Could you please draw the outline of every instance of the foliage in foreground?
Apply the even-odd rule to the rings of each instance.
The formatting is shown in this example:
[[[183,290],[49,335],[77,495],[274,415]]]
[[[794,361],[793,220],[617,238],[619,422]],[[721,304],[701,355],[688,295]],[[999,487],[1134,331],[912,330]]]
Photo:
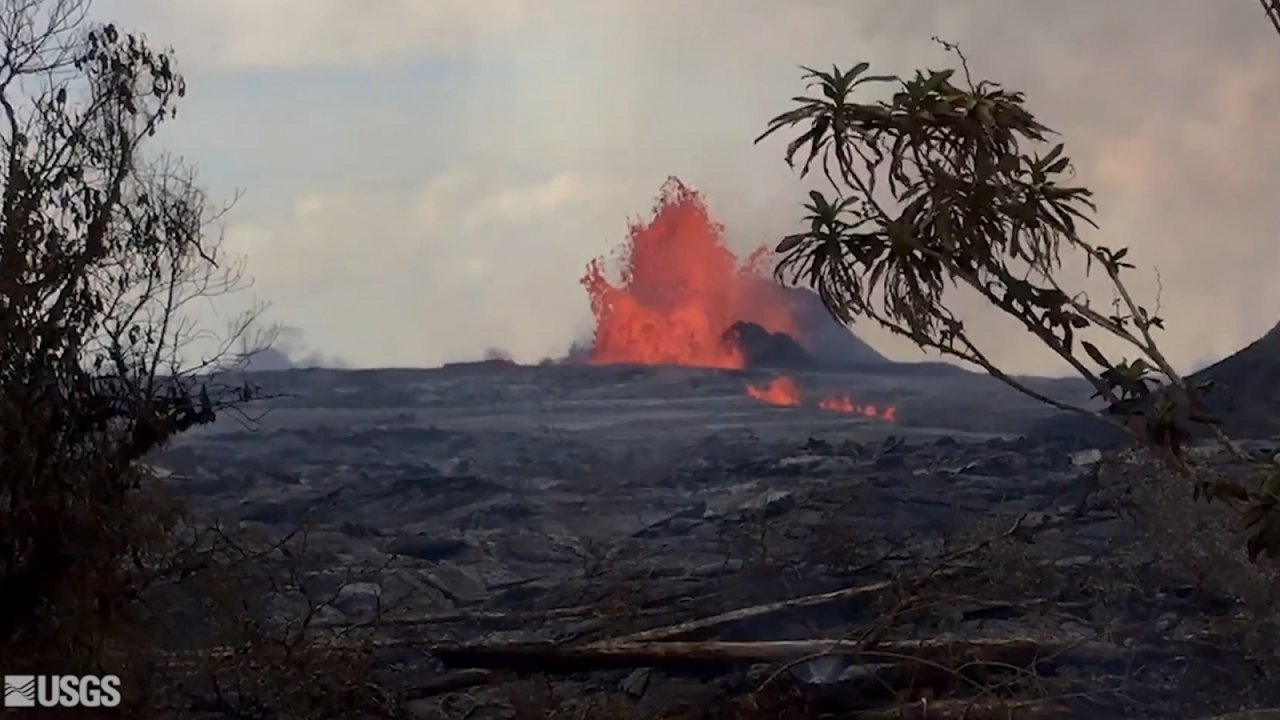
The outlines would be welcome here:
[[[1251,557],[1280,555],[1280,532],[1275,495],[1262,487],[1270,470],[1257,466],[1257,485],[1247,486],[1207,473],[1182,451],[1198,423],[1242,462],[1256,463],[1219,429],[1203,402],[1207,386],[1189,384],[1170,364],[1154,339],[1165,323],[1157,311],[1138,304],[1124,282],[1128,250],[1091,243],[1081,233],[1094,226],[1092,192],[1072,182],[1072,165],[1063,143],[1048,145],[1053,132],[1025,107],[1025,95],[988,81],[973,81],[963,54],[948,44],[960,61],[961,69],[918,71],[914,76],[872,75],[868,63],[824,71],[804,69],[810,95],[794,98],[796,107],[773,118],[757,142],[788,129],[795,133],[786,147],[785,160],[805,177],[818,168],[830,189],[810,191],[805,228],[778,243],[780,281],[809,283],[838,320],[869,319],[926,349],[972,363],[1021,392],[1062,410],[1089,415],[1124,431],[1156,453],[1171,470],[1192,482],[1195,496],[1227,501],[1243,513]],[[955,310],[959,289],[971,291],[1014,320],[1093,386],[1107,407],[1102,412],[1041,394],[1000,369],[972,336]],[[1063,257],[1080,261],[1089,276],[1102,275],[1116,293],[1112,303],[1098,304],[1083,289],[1067,285]],[[1089,338],[1103,335],[1132,349],[1131,359],[1111,359]],[[877,99],[871,90],[888,89],[888,99]]]
[[[205,231],[219,213],[210,211],[192,173],[178,161],[144,153],[147,141],[176,114],[175,103],[186,91],[172,56],[111,25],[89,26],[87,0],[28,0],[0,5],[0,187],[0,485],[0,647],[7,671],[88,671],[108,653],[121,621],[137,609],[139,598],[164,570],[180,508],[156,494],[141,460],[177,435],[244,401],[248,389],[218,386],[214,376],[236,358],[229,343],[247,341],[252,312],[234,320],[223,343],[192,323],[190,303],[236,289],[241,267],[223,259]]]
[[[363,649],[333,650],[317,639],[312,620],[333,600],[317,588],[295,542],[270,543],[193,518],[146,466],[149,456],[183,433],[227,413],[248,422],[245,403],[259,398],[254,387],[225,379],[272,338],[255,326],[260,306],[232,317],[225,332],[215,333],[189,311],[242,287],[242,264],[220,252],[217,234],[207,232],[225,209],[209,207],[193,172],[176,159],[148,152],[148,140],[172,118],[186,89],[171,52],[155,50],[140,36],[86,21],[90,0],[18,0],[0,3],[0,321],[0,665],[9,673],[116,674],[123,680],[122,703],[112,717],[192,716],[299,718],[386,716],[394,710],[362,673]]]

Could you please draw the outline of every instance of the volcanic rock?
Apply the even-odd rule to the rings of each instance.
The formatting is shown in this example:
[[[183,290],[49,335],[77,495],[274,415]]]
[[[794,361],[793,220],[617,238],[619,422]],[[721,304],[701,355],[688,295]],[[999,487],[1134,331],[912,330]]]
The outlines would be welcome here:
[[[1194,386],[1210,380],[1212,384],[1204,399],[1210,413],[1221,421],[1220,426],[1227,434],[1240,437],[1257,438],[1280,435],[1280,323],[1258,340],[1224,359],[1187,377],[1188,384]],[[1078,442],[1084,446],[1113,447],[1127,442],[1127,436],[1115,428],[1092,417],[1065,413],[1050,418],[1034,427],[1029,436],[1039,439],[1060,439]],[[1198,427],[1193,424],[1188,427],[1195,433]]]
[[[908,384],[921,400],[903,395],[904,417],[916,409],[933,427],[893,426],[835,414],[761,405],[741,395],[737,374],[687,368],[554,367],[456,367],[408,372],[285,372],[270,378],[293,405],[264,416],[259,433],[240,432],[232,422],[180,438],[184,451],[155,459],[172,465],[171,482],[195,511],[236,521],[253,514],[272,536],[289,534],[306,508],[306,556],[281,559],[308,589],[279,600],[287,619],[318,617],[317,630],[380,648],[371,661],[390,689],[444,705],[439,686],[465,676],[439,667],[458,646],[558,643],[576,647],[632,633],[720,617],[684,642],[825,642],[876,631],[891,649],[1028,641],[1050,646],[1054,676],[1093,690],[1124,685],[1128,704],[1171,698],[1238,697],[1256,683],[1257,655],[1226,620],[1245,610],[1233,600],[1211,615],[1183,599],[1208,576],[1198,556],[1150,539],[1164,525],[1131,519],[1158,511],[1141,499],[1120,505],[1140,477],[1157,489],[1165,485],[1158,469],[1098,462],[1100,452],[1071,456],[1061,447],[995,438],[938,422],[978,407],[1006,428],[1027,426],[1013,392],[983,378],[796,372],[805,383],[834,382],[858,396]],[[714,707],[729,685],[757,688],[763,678],[696,666],[678,673],[644,662],[642,667],[554,680],[557,697],[595,702],[602,686],[665,712],[676,707]],[[794,674],[807,688],[826,688],[865,704],[888,674],[859,680],[872,664],[798,665]],[[1052,647],[1109,647],[1118,627],[1130,628],[1114,662],[1072,659]],[[477,705],[500,708],[521,687],[500,676],[486,676],[486,686],[473,688]],[[918,583],[923,609],[889,621],[881,608]],[[1265,651],[1274,629],[1244,615],[1240,625]],[[1144,717],[1201,717],[1209,712],[1198,706]],[[1072,717],[1133,717],[1089,706]],[[223,474],[248,485],[180,481]],[[780,611],[740,613],[784,601]],[[435,704],[415,716],[446,717]],[[359,404],[337,389],[360,388]],[[1141,675],[1128,661],[1141,650]],[[970,403],[948,413],[946,403]]]
[[[1255,438],[1280,434],[1280,323],[1261,338],[1219,362],[1191,375],[1188,381],[1194,384],[1212,380],[1213,386],[1204,398],[1210,411],[1221,418],[1223,430],[1229,434]]]
[[[891,362],[875,350],[846,327],[835,320],[823,304],[817,293],[806,288],[786,288],[793,316],[802,336],[802,344],[819,366],[830,369],[846,368],[870,364],[883,365]]]
[[[722,340],[739,348],[743,355],[747,367],[756,367],[782,369],[813,369],[816,364],[814,358],[793,338],[785,333],[769,331],[756,323],[739,321],[735,323],[724,333]]]
[[[1076,449],[1095,448],[1112,449],[1129,443],[1129,436],[1123,432],[1095,417],[1063,412],[1034,424],[1028,433],[1028,437],[1035,442],[1053,442]]]

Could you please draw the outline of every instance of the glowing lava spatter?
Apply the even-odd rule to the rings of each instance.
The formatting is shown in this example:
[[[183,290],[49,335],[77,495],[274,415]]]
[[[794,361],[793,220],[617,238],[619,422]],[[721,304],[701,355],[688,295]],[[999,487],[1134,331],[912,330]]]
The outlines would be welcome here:
[[[819,403],[820,408],[839,412],[852,413],[856,413],[860,412],[860,407],[847,396],[832,396],[823,399]]]
[[[745,367],[742,349],[722,339],[725,331],[737,321],[753,322],[772,332],[783,332],[801,340],[785,290],[768,279],[763,264],[769,253],[765,247],[751,255],[743,265],[724,242],[723,227],[711,218],[701,194],[672,177],[663,187],[649,222],[632,224],[627,242],[621,249],[621,281],[615,284],[606,277],[602,259],[591,261],[582,282],[588,293],[596,323],[590,360],[594,364],[625,363],[733,368]]]
[[[768,385],[761,387],[747,384],[747,392],[751,397],[771,405],[788,406],[796,407],[802,405],[802,396],[800,390],[795,381],[788,377],[783,376],[773,379]]]
[[[768,331],[785,333],[803,344],[805,339],[786,290],[768,278],[769,249],[763,246],[741,262],[725,244],[723,227],[712,219],[701,195],[673,177],[663,185],[649,223],[633,222],[626,242],[619,248],[620,280],[615,283],[606,277],[604,259],[591,260],[581,281],[589,296],[595,326],[588,360],[593,364],[669,365],[733,369],[746,367],[743,350],[725,332],[737,321],[753,322]],[[761,402],[782,406],[803,406],[802,390],[792,378],[781,376],[762,387],[747,385],[747,393]],[[879,413],[874,406],[858,406],[846,397],[832,396],[817,403],[820,408],[894,421],[894,408]]]
[[[772,405],[790,407],[799,407],[804,405],[803,394],[799,386],[791,377],[779,376],[770,381],[767,385],[761,386],[747,384],[746,389],[748,395],[762,402]],[[860,415],[867,418],[896,423],[896,408],[892,406],[881,409],[874,405],[860,405],[854,402],[846,395],[833,395],[821,399],[817,404],[818,408],[829,411]]]
[[[818,408],[839,412],[857,414],[870,418],[876,418],[892,422],[896,420],[896,408],[892,406],[881,409],[874,405],[860,405],[854,402],[847,396],[829,396],[818,403]]]

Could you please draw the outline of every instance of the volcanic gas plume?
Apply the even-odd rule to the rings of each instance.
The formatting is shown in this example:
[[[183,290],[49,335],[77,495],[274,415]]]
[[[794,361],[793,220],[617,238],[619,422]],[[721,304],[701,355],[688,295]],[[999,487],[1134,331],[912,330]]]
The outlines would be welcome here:
[[[712,218],[700,193],[672,177],[662,187],[649,223],[632,222],[626,242],[619,248],[620,282],[608,279],[604,259],[591,260],[581,281],[588,293],[595,322],[589,361],[594,364],[672,365],[742,370],[746,365],[745,353],[726,331],[739,322],[753,323],[772,333],[785,333],[803,345],[805,341],[785,289],[768,278],[769,249],[765,246],[750,254],[742,264],[725,243],[723,227]],[[748,386],[747,393],[761,401],[779,405],[801,405],[801,392],[794,380],[782,376],[765,389]],[[818,405],[828,410],[873,415],[842,397],[823,399]]]

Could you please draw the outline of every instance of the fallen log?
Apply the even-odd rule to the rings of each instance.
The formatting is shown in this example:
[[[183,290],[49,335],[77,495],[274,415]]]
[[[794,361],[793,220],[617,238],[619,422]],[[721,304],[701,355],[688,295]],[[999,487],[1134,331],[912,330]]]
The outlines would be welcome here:
[[[663,627],[654,628],[620,637],[610,641],[642,641],[686,639],[707,634],[733,624],[795,610],[810,610],[840,602],[872,597],[896,587],[894,582],[879,581],[812,595],[739,609],[712,616]],[[998,538],[1012,536],[1020,530],[1026,517],[1025,513],[1018,516],[1009,528],[997,536],[987,538],[946,556],[935,569],[901,586],[907,589],[915,590],[932,581],[963,574],[966,568],[953,564],[985,547]],[[887,555],[866,566],[868,569],[887,559]]]
[[[466,623],[478,626],[497,625],[517,625],[535,621],[584,618],[599,610],[597,605],[580,605],[529,611],[467,610],[454,610],[399,617],[381,617],[358,623],[345,620],[332,620],[313,623],[313,627],[321,628],[378,627],[408,627],[438,624]]]
[[[743,621],[760,619],[771,615],[803,609],[811,610],[822,606],[874,596],[892,587],[892,583],[885,581],[845,588],[833,591],[748,607],[672,625],[645,630],[605,641],[607,643],[686,639],[695,635],[702,635]]]
[[[581,645],[542,643],[526,644],[437,646],[428,650],[446,666],[545,673],[568,673],[652,666],[685,669],[708,669],[767,663],[786,663],[824,656],[839,655],[849,657],[851,662],[941,663],[951,667],[975,663],[1029,666],[1047,662],[1095,664],[1129,658],[1138,651],[1104,642],[1048,640],[1029,638],[950,639],[886,642],[870,648],[864,643],[846,640],[810,640],[742,642],[704,641],[612,641]],[[1159,649],[1145,648],[1138,654],[1163,655],[1170,654]]]

